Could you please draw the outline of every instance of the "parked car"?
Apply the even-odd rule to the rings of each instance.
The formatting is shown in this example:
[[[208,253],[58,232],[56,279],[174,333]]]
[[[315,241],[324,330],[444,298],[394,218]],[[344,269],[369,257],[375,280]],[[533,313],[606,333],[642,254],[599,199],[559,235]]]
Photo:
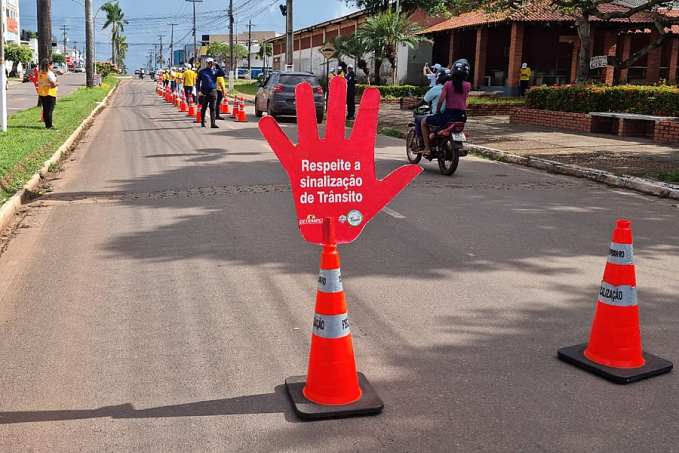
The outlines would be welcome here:
[[[83,66],[77,66],[74,68],[74,72],[77,73],[84,73],[85,71],[85,67]]]
[[[137,68],[134,72],[135,75],[139,75],[140,74],[140,70],[138,69]]]
[[[54,65],[53,68],[53,72],[57,75],[63,75],[64,73],[64,68],[60,66],[56,65]]]
[[[261,117],[264,112],[273,117],[281,115],[289,115],[296,116],[295,89],[297,85],[304,82],[308,82],[312,87],[314,95],[317,122],[321,123],[324,116],[324,93],[318,79],[313,73],[307,72],[281,71],[273,71],[265,82],[259,84],[259,88],[255,96],[255,113],[257,117]]]

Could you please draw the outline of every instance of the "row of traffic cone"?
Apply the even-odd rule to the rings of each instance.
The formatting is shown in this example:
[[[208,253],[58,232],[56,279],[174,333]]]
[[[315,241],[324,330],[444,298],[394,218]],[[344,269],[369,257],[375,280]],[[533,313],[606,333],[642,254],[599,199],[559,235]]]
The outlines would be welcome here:
[[[169,86],[163,87],[162,81],[158,81],[156,89],[157,94],[165,98],[167,102],[172,104],[179,108],[180,112],[186,112],[189,117],[197,116],[195,122],[200,123],[202,120],[201,113],[201,109],[195,105],[192,98],[187,101],[184,91],[172,90]],[[224,114],[229,115],[238,122],[247,122],[245,110],[245,102],[243,97],[234,96],[233,103],[233,110],[229,107],[228,97],[225,96],[221,104],[218,106],[220,114]]]

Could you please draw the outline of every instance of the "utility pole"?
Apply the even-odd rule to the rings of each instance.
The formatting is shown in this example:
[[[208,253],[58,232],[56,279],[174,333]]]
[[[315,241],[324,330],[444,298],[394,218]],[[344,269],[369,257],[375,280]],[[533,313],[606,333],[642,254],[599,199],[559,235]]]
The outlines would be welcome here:
[[[174,26],[179,25],[176,23],[171,23],[167,25],[170,25],[171,27],[171,33],[170,52],[170,62],[171,62],[170,66],[173,66],[174,64],[173,41],[173,36]]]
[[[94,25],[92,11],[92,0],[85,0],[86,35],[86,79],[86,84],[88,88],[94,88],[94,82],[93,77],[94,71],[94,48],[95,44],[94,33]]]
[[[230,34],[229,43],[230,49],[229,72],[229,90],[233,90],[234,85],[233,84],[233,76],[234,78],[233,69],[233,46],[234,42],[233,37],[233,25],[234,21],[233,12],[233,0],[229,0],[229,36]]]
[[[161,67],[165,66],[164,65],[163,49],[163,45],[162,38],[165,36],[163,35],[158,35],[160,40],[159,49],[161,63]]]
[[[185,0],[193,3],[193,38],[194,50],[193,65],[195,66],[197,62],[198,58],[198,53],[196,33],[196,2],[201,2],[204,0]],[[188,56],[187,55],[187,60],[189,60]]]
[[[249,28],[248,35],[248,71],[251,75],[251,48],[252,40],[251,36],[252,28],[251,19],[248,24],[248,30]]]
[[[64,56],[67,56],[67,48],[66,50],[67,42],[67,30],[69,30],[69,28],[65,25],[62,26],[63,34],[63,40],[64,52]]]
[[[45,58],[50,58],[52,54],[52,44],[51,9],[51,0],[37,0],[37,14],[38,36],[38,57],[40,63]]]
[[[153,59],[153,67],[156,68],[154,67],[158,66],[158,60],[157,56],[158,44],[154,44]]]
[[[4,56],[5,50],[4,33],[0,33],[0,109],[0,129],[4,134],[7,130],[7,103],[6,82],[7,84],[5,69],[5,60]],[[0,0],[0,12],[2,12],[2,17],[0,17],[0,32],[4,32],[5,28],[6,16],[4,12],[6,9],[6,0]]]
[[[286,0],[286,70],[293,70],[293,0]]]

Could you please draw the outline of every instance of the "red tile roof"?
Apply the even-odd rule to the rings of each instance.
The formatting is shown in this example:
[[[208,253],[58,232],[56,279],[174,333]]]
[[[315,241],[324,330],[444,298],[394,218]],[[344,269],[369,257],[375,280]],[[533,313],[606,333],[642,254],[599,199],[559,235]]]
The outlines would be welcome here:
[[[425,34],[451,30],[505,22],[573,22],[575,17],[564,13],[547,3],[531,3],[520,9],[494,13],[490,13],[481,9],[456,16],[432,26],[420,33]],[[632,23],[653,23],[649,14],[642,12],[633,15],[629,18],[622,18],[612,19],[613,22]],[[627,11],[626,7],[610,3],[600,5],[601,12]],[[669,10],[666,15],[673,17],[679,16],[679,10]],[[598,18],[593,17],[591,21],[599,21]],[[676,26],[672,26],[673,33]]]

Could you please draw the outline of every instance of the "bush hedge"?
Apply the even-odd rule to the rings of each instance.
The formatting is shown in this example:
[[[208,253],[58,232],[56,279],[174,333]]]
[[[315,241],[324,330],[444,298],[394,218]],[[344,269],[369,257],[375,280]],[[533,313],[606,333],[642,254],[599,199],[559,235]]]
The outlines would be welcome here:
[[[620,86],[591,85],[567,85],[551,87],[534,87],[526,92],[526,107],[534,109],[581,113],[598,112],[607,112],[630,113],[664,116],[679,116],[679,88],[665,85],[653,86],[626,85]]]
[[[380,92],[381,98],[395,98],[412,97],[421,98],[425,95],[429,88],[429,86],[416,86],[408,85],[386,86],[367,85],[361,84],[356,84],[356,94],[359,98],[363,93],[365,89],[370,87],[377,88]]]

